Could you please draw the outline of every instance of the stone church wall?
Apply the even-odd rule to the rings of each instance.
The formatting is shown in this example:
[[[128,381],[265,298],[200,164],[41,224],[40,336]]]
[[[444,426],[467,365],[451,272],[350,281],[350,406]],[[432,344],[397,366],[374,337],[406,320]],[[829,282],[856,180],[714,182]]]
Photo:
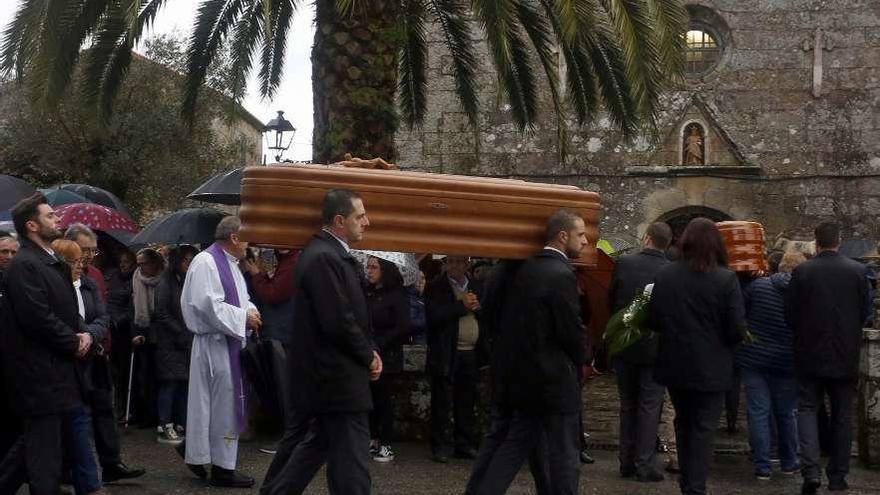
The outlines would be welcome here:
[[[625,144],[605,117],[582,129],[568,119],[558,120],[545,102],[542,120],[533,131],[518,132],[505,103],[499,97],[484,41],[478,43],[480,59],[486,61],[480,73],[482,114],[478,131],[470,129],[453,92],[448,53],[437,31],[431,32],[429,56],[429,116],[423,128],[397,134],[401,166],[433,171],[498,176],[572,184],[601,193],[603,206],[602,236],[633,241],[649,222],[689,214],[709,213],[724,218],[761,221],[771,237],[782,232],[806,237],[818,221],[834,219],[844,224],[846,236],[880,239],[880,0],[688,0],[693,21],[708,24],[725,47],[717,68],[703,78],[694,78],[664,96],[656,135],[645,135]],[[687,145],[682,134],[689,122],[698,122],[704,129],[705,163],[701,166],[682,165]],[[815,75],[817,41],[821,55],[821,78]]]

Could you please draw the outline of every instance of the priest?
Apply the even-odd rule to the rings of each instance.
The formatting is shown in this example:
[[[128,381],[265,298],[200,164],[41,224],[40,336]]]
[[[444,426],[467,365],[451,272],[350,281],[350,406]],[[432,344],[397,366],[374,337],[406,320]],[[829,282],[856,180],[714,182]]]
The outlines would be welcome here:
[[[195,334],[192,348],[188,396],[186,439],[178,448],[190,470],[202,479],[209,478],[205,465],[211,464],[210,482],[211,486],[249,488],[254,484],[254,478],[235,473],[239,436],[246,426],[245,396],[241,370],[240,354],[246,343],[247,332],[260,330],[261,322],[259,312],[250,301],[244,279],[238,264],[245,256],[248,244],[239,239],[240,220],[233,215],[222,219],[215,230],[216,242],[195,257],[187,273],[181,296],[181,310],[187,328]]]

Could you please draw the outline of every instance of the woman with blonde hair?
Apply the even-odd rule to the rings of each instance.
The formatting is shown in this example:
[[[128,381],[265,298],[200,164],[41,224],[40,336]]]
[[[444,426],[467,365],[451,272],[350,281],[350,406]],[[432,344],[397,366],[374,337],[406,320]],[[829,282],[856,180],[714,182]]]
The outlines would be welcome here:
[[[109,318],[96,285],[89,277],[83,276],[84,263],[82,250],[74,240],[58,239],[52,242],[51,246],[56,255],[66,262],[70,269],[71,281],[76,295],[79,314],[92,338],[92,342],[100,342],[105,337],[109,324]],[[84,405],[71,412],[72,452],[73,463],[72,474],[74,488],[77,495],[105,493],[99,476],[96,455],[92,448],[93,435],[91,415]],[[77,362],[77,371],[81,376],[83,400],[85,404],[89,404],[93,389],[92,369],[97,353],[101,351],[98,346],[93,346],[89,352]]]
[[[742,345],[737,352],[737,360],[746,394],[749,437],[756,478],[760,480],[769,480],[771,476],[770,451],[772,430],[770,422],[772,417],[778,433],[778,448],[782,475],[795,475],[800,469],[797,454],[797,431],[794,411],[797,398],[797,383],[794,376],[794,364],[792,334],[785,317],[785,297],[794,267],[807,260],[800,252],[786,252],[779,263],[778,273],[754,280],[744,291],[746,314],[750,330],[755,337],[754,342]]]

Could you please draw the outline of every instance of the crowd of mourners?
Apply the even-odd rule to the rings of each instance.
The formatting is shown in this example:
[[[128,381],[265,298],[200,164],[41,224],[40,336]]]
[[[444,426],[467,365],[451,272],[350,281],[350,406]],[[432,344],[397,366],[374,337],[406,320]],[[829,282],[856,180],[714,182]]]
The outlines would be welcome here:
[[[220,220],[211,246],[157,246],[133,252],[121,246],[99,250],[99,235],[79,223],[61,231],[51,206],[39,192],[11,210],[16,233],[0,232],[0,364],[4,372],[0,413],[0,494],[13,494],[26,483],[33,495],[57,495],[66,484],[78,495],[105,493],[104,484],[145,475],[145,470],[125,464],[120,451],[120,427],[154,428],[158,443],[172,445],[190,472],[214,486],[252,488],[255,478],[236,470],[239,439],[249,426],[249,406],[259,402],[284,429],[279,441],[260,450],[275,455],[259,489],[263,495],[302,493],[325,463],[330,494],[370,494],[370,463],[395,460],[395,375],[404,369],[404,344],[426,344],[432,460],[445,464],[452,457],[474,460],[465,494],[504,494],[523,465],[528,464],[538,494],[578,494],[580,464],[593,462],[586,448],[581,390],[590,370],[589,303],[571,264],[588,245],[585,222],[572,211],[560,210],[547,219],[545,247],[527,260],[474,263],[467,257],[446,256],[436,273],[420,273],[406,286],[402,266],[378,252],[357,260],[349,246],[368,235],[367,206],[356,192],[339,189],[328,192],[322,205],[322,228],[303,250],[254,250],[238,236],[240,221],[233,215]],[[659,417],[668,391],[674,411],[675,442],[667,471],[678,472],[682,494],[705,494],[715,432],[726,402],[735,409],[740,383],[746,390],[750,446],[757,479],[770,479],[775,456],[783,475],[803,474],[802,493],[815,493],[821,483],[820,451],[831,455],[826,471],[830,490],[846,489],[861,329],[871,314],[870,278],[864,265],[839,255],[840,228],[824,223],[815,229],[817,253],[809,260],[801,253],[771,253],[768,273],[735,273],[727,268],[727,253],[716,225],[707,219],[694,219],[674,245],[670,228],[661,222],[648,226],[640,251],[617,259],[609,295],[609,310],[622,311],[650,285],[650,333],[612,359],[620,397],[620,476],[647,483],[666,479],[657,457]],[[477,427],[478,386],[487,368],[491,391],[489,425],[481,439]]]

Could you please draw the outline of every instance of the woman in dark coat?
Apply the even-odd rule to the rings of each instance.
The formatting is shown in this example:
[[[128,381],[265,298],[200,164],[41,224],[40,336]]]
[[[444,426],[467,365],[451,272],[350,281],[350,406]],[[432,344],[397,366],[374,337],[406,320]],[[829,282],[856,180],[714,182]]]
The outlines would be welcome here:
[[[676,412],[675,429],[681,475],[679,482],[682,495],[706,494],[706,482],[713,451],[714,434],[724,403],[724,392],[732,388],[733,349],[744,339],[746,328],[743,300],[737,276],[726,268],[727,256],[721,235],[713,222],[704,218],[696,218],[689,223],[680,240],[681,259],[662,268],[655,279],[650,309],[651,328],[659,334],[659,351],[655,369],[655,379],[668,388]]]
[[[372,256],[367,262],[367,279],[370,285],[367,295],[367,302],[370,314],[374,341],[379,349],[379,353],[383,363],[383,372],[379,380],[371,383],[374,408],[370,416],[372,437],[371,452],[374,460],[380,462],[388,462],[394,459],[394,454],[390,446],[393,429],[393,405],[388,375],[402,371],[402,345],[409,335],[410,325],[410,305],[408,291],[404,288],[400,272],[395,264]]]
[[[192,246],[184,245],[176,248],[170,253],[168,267],[162,275],[155,292],[155,305],[151,323],[156,336],[156,369],[158,385],[158,409],[159,423],[162,430],[158,438],[159,443],[179,444],[182,442],[181,433],[186,420],[189,365],[193,336],[184,324],[180,304],[181,293],[187,270],[198,250]]]

